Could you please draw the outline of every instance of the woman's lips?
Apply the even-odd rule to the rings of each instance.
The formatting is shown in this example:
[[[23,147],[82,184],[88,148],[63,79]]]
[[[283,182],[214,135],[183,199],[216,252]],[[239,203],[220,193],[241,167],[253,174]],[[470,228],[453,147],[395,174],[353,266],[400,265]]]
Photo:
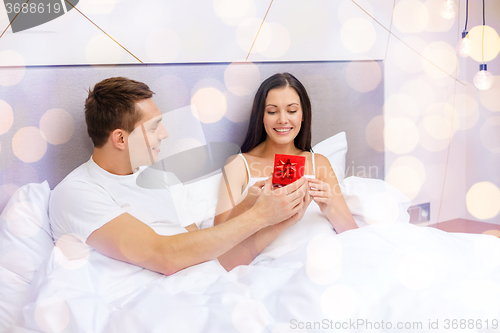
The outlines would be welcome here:
[[[285,135],[289,133],[293,128],[288,127],[286,128],[273,128],[275,132],[279,135]]]

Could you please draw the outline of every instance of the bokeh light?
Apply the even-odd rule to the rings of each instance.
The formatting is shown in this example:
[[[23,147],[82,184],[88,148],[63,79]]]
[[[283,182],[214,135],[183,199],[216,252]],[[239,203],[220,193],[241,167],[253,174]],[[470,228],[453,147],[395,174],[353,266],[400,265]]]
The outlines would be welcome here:
[[[213,123],[221,119],[224,115],[227,109],[227,102],[225,97],[223,93],[217,89],[213,87],[205,87],[207,88],[202,88],[196,91],[191,99],[191,103],[196,107],[196,113],[192,113],[197,119],[204,123]]]
[[[480,134],[481,142],[485,148],[494,153],[500,153],[500,116],[495,116],[497,117],[492,117],[487,119],[483,124],[480,129]]]
[[[417,252],[413,252],[407,254],[401,261],[398,268],[398,278],[401,283],[409,289],[414,290],[420,290],[427,287],[435,280],[436,272],[435,268],[432,263],[432,260],[425,255]]]
[[[376,116],[369,122],[365,130],[366,138],[367,143],[375,150],[379,152],[384,152],[385,149],[383,133],[384,131],[384,116]]]
[[[30,126],[19,129],[13,137],[12,142],[12,146],[14,155],[22,161],[26,163],[30,163],[38,161],[43,157],[47,149],[47,142],[43,134],[39,129],[35,127]]]
[[[1,257],[0,262],[0,269],[4,268],[8,270],[17,274],[15,277],[10,275],[5,274],[1,274],[0,277],[2,278],[3,282],[9,285],[25,285],[29,283],[32,278],[35,271],[33,260],[30,256],[24,252],[16,250],[14,250],[6,253]]]
[[[500,76],[496,75],[498,76],[494,76],[494,82],[491,88],[487,90],[480,90],[479,92],[480,100],[481,104],[491,111],[498,112],[500,111]]]
[[[425,181],[426,177],[426,171],[422,162],[414,156],[405,156],[397,159],[391,166],[385,179],[388,183],[394,186],[404,193],[408,198],[413,199],[416,197]]]
[[[483,232],[482,233],[482,234],[495,236],[496,237],[500,238],[500,230],[494,229],[490,229],[492,230],[487,230]]]
[[[35,309],[35,321],[39,328],[48,333],[54,333],[63,331],[68,325],[70,321],[70,312],[67,305],[63,300],[56,298],[45,298],[38,302]]]
[[[12,50],[7,50],[3,51],[0,51],[0,86],[12,86],[20,82],[23,78],[25,74],[25,62],[23,57],[18,53]],[[6,67],[8,68],[1,68]]]
[[[410,96],[416,104],[419,110],[425,110],[429,108],[435,101],[436,97],[435,96],[435,87],[431,86],[427,81],[420,79],[413,80],[409,80],[404,83],[399,92],[400,94],[404,94]],[[417,119],[413,117],[412,119]]]
[[[238,332],[243,333],[247,333],[262,332],[268,324],[269,320],[269,314],[265,306],[260,302],[256,300],[243,300],[236,305],[233,309],[232,314],[232,321],[234,326]]]
[[[390,120],[386,123],[384,130],[384,139],[385,147],[389,150],[395,153],[400,154],[405,154],[411,152],[415,148],[419,141],[419,132],[414,122],[413,122],[407,118],[402,117],[398,117]]]
[[[363,53],[368,51],[374,46],[377,37],[375,29],[373,26],[372,22],[364,18],[354,18],[349,20],[343,25],[341,29],[340,34],[342,45],[350,51],[354,53]]]
[[[474,126],[477,122],[479,118],[479,106],[477,102],[473,97],[468,94],[456,94],[448,99],[447,103],[454,106],[455,112],[455,116],[458,116],[457,123],[457,130],[466,130]]]
[[[400,0],[396,5],[394,9],[393,16],[393,22],[396,28],[400,31],[404,33],[415,33],[422,32],[428,24],[429,20],[429,14],[427,8],[421,1],[415,0]]]
[[[91,38],[87,44],[85,50],[86,59],[89,64],[112,64],[110,65],[121,63],[125,55],[125,51],[111,39],[107,35],[100,34]],[[131,61],[134,58],[130,58]]]
[[[447,103],[437,103],[430,106],[425,113],[422,122],[424,127],[428,134],[434,138],[441,140],[450,138],[454,134],[457,129],[459,125],[459,117],[457,116],[453,106]]]
[[[214,10],[217,16],[219,16],[225,24],[232,26],[237,26],[242,20],[246,18],[255,16],[256,12],[255,4],[253,0],[214,0],[213,3]]]
[[[68,269],[77,269],[83,267],[88,261],[90,253],[90,247],[75,236],[76,235],[68,234],[64,235],[58,239],[55,245],[64,255],[64,257],[60,256],[58,258],[60,264],[64,267]]]
[[[238,46],[245,52],[249,52],[252,47],[252,53],[259,53],[263,51],[268,47],[271,42],[272,38],[272,33],[268,23],[262,24],[262,19],[261,19],[255,17],[246,19],[239,24],[236,33],[236,38]],[[256,40],[255,39],[259,30],[260,27],[260,31]]]
[[[10,105],[6,102],[0,99],[0,135],[4,134],[8,132],[12,125],[14,120],[14,116],[13,111]]]
[[[41,118],[39,124],[40,131],[44,134],[44,136],[49,143],[54,145],[63,144],[69,141],[73,135],[75,126],[73,117],[66,110],[59,108],[51,109],[45,112]]]
[[[341,273],[342,246],[336,235],[326,234],[319,234],[312,238],[307,247],[306,273],[312,281],[320,285],[326,285],[334,283]]]
[[[358,304],[356,292],[346,285],[342,285],[334,285],[327,288],[322,295],[320,302],[322,311],[325,316],[332,320],[341,321],[351,318],[356,312]]]
[[[224,72],[224,82],[226,87],[229,91],[235,95],[240,96],[248,95],[255,93],[258,88],[260,84],[261,80],[260,72],[258,66],[250,62],[236,62],[229,65]]]
[[[499,214],[500,210],[500,190],[498,186],[488,181],[484,181],[482,182],[478,182],[471,186],[466,195],[466,206],[469,213],[476,218],[480,220],[487,220],[493,218]]]
[[[168,62],[172,62],[176,60],[181,51],[182,46],[180,37],[173,31],[169,29],[156,29],[149,34],[145,41],[145,48],[147,53],[149,57],[153,62],[164,63]]]
[[[419,138],[418,142],[422,147],[428,151],[432,152],[436,152],[441,151],[448,147],[450,140],[449,135],[447,138],[439,139],[430,135],[423,121],[418,125]]]
[[[286,27],[281,24],[274,22],[269,22],[268,24],[269,30],[271,34],[271,41],[267,48],[264,49],[261,53],[268,58],[274,60],[279,58],[286,54],[290,47],[291,43],[290,33]],[[260,39],[260,33],[259,36]]]
[[[416,36],[408,36],[399,41],[398,41],[394,49],[394,53],[395,61],[399,68],[408,73],[417,73],[423,70],[422,62],[421,61],[421,56],[416,52],[421,52],[425,49],[426,45],[425,41],[420,38]]]
[[[384,225],[391,224],[397,221],[399,217],[399,207],[398,202],[395,197],[387,192],[379,192],[371,194],[362,204],[363,214],[365,220],[368,224],[377,225]]]
[[[455,72],[458,66],[458,59],[454,48],[447,43],[439,41],[428,44],[423,51],[423,57],[421,61],[425,72],[434,78],[438,79],[447,77],[451,75],[455,76]]]
[[[382,75],[379,63],[372,60],[358,62],[350,62],[346,69],[346,78],[347,82],[351,87],[357,91],[362,92],[368,92],[374,90],[380,84]]]
[[[20,238],[26,238],[31,237],[37,234],[41,230],[43,218],[42,213],[38,207],[34,204],[28,201],[21,201],[14,204],[9,210],[7,214],[6,222],[9,229],[12,233]]]
[[[450,30],[455,23],[455,19],[448,19],[443,17],[441,13],[445,0],[427,0],[424,5],[426,6],[429,17],[429,21],[425,29],[430,32],[446,32]]]
[[[473,59],[478,62],[483,62],[483,49],[484,51],[484,62],[490,61],[496,58],[496,57],[500,51],[500,38],[498,34],[495,29],[487,25],[484,26],[484,45],[483,42],[483,24],[478,26],[474,26],[468,33],[469,38],[470,46],[469,56]]]
[[[343,0],[339,5],[337,12],[338,14],[339,24],[343,25],[349,20],[355,18],[362,18],[366,17],[366,13],[362,11],[359,7],[360,7],[369,14],[373,16],[375,14],[373,8],[369,0],[356,0],[356,5],[350,0]]]
[[[384,103],[384,114],[387,119],[391,119],[404,117],[413,122],[415,122],[418,120],[420,113],[417,101],[408,94],[391,94]]]

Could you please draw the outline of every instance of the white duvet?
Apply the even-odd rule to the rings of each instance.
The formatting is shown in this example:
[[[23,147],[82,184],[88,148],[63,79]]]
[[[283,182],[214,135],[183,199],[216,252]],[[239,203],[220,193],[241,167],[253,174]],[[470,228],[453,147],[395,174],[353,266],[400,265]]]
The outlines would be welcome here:
[[[336,235],[313,202],[302,220],[248,266],[239,266],[227,274],[215,260],[180,271],[172,276],[165,276],[123,263],[84,249],[70,261],[57,246],[32,280],[31,298],[22,311],[22,318],[12,332],[215,332],[365,332],[454,332],[498,332],[500,317],[500,240],[492,235],[450,234],[436,229],[419,227],[400,221],[384,225],[370,225]]]

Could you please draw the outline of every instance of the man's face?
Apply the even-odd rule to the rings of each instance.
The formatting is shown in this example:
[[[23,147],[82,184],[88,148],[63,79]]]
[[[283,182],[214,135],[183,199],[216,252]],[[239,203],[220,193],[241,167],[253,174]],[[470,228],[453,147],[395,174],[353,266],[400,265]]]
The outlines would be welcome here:
[[[128,138],[129,151],[132,167],[134,169],[141,166],[145,166],[153,164],[157,161],[160,150],[160,145],[162,140],[168,137],[168,133],[162,123],[162,116],[161,112],[152,99],[147,99],[137,102],[136,104],[142,115],[141,119],[135,124],[135,128],[130,134]]]

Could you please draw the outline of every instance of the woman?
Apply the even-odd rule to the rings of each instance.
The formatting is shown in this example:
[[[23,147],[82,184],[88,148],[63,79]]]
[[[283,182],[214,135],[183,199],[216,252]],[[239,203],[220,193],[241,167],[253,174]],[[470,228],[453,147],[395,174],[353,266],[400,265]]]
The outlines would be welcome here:
[[[254,99],[248,132],[241,148],[242,154],[231,157],[226,164],[220,192],[216,218],[214,224],[222,223],[230,217],[234,217],[253,205],[257,195],[247,195],[247,193],[258,194],[264,182],[273,172],[275,154],[299,155],[306,158],[304,173],[308,181],[310,198],[317,203],[321,211],[327,218],[337,233],[356,228],[356,224],[341,193],[336,176],[327,158],[322,155],[311,152],[311,104],[304,86],[290,73],[280,73],[270,77],[261,84]],[[226,269],[231,269],[232,258],[246,256],[248,263],[284,230],[297,221],[286,221],[276,227],[261,230],[259,235],[254,235],[218,259]],[[309,203],[309,195],[305,200]]]

